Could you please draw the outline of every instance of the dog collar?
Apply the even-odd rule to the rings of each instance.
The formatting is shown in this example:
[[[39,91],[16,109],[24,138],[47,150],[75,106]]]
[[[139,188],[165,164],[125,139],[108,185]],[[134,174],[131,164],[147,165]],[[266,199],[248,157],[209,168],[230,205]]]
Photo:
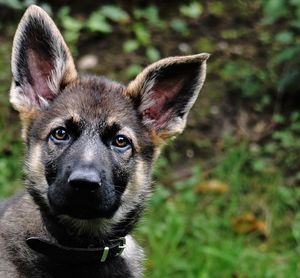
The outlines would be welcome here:
[[[126,241],[125,237],[112,241],[110,246],[106,246],[97,248],[75,248],[71,247],[63,246],[57,243],[54,243],[44,239],[37,237],[31,237],[26,240],[27,245],[33,250],[39,253],[49,257],[54,260],[71,263],[80,263],[78,262],[86,263],[103,263],[109,259],[120,256],[125,248],[126,246]]]

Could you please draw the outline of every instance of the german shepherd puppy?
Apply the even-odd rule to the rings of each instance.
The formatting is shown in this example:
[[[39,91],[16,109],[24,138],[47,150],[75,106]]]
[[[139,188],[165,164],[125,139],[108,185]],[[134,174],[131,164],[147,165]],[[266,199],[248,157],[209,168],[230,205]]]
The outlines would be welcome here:
[[[126,86],[102,77],[78,75],[71,55],[59,31],[48,15],[37,6],[30,6],[26,12],[19,25],[14,38],[12,54],[12,71],[13,77],[10,94],[11,103],[20,114],[23,127],[22,135],[26,144],[25,173],[26,192],[19,194],[0,205],[0,278],[19,277],[142,277],[143,251],[130,235],[141,214],[152,189],[151,180],[152,167],[165,140],[182,132],[185,126],[188,112],[194,103],[205,80],[207,53],[163,59],[147,67],[132,81]]]

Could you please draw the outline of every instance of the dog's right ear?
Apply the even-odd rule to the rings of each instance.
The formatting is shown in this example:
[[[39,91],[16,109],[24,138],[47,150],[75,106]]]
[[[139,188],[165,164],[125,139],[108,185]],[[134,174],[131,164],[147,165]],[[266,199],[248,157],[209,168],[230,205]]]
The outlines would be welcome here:
[[[13,79],[10,94],[10,100],[15,109],[19,111],[23,124],[25,129],[36,116],[40,110],[46,108],[59,92],[69,83],[76,79],[77,74],[72,57],[66,45],[62,36],[52,20],[44,10],[34,5],[28,8],[20,22],[14,38],[12,54],[12,67]]]

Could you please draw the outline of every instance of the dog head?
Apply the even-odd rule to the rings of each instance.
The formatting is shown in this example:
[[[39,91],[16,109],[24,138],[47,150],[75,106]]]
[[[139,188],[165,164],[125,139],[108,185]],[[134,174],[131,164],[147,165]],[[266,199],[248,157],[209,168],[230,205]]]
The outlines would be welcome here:
[[[188,113],[196,99],[204,81],[208,54],[166,58],[146,67],[127,87],[102,77],[85,76],[81,77],[77,74],[72,57],[58,29],[48,15],[42,9],[32,5],[26,12],[20,23],[13,42],[12,65],[13,78],[10,95],[12,105],[19,111],[23,126],[22,134],[27,146],[25,169],[27,180],[27,188],[41,209],[59,217],[79,222],[100,219],[108,225],[116,226],[126,220],[134,222],[137,218],[151,189],[151,169],[161,146],[165,140],[178,134],[184,129]]]

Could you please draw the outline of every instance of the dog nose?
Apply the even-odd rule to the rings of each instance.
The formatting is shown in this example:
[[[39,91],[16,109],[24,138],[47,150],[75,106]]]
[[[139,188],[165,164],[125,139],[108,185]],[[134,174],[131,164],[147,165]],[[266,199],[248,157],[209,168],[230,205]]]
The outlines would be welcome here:
[[[85,170],[77,170],[73,171],[69,177],[68,182],[68,183],[73,189],[77,191],[88,192],[94,192],[100,188],[101,184],[101,179],[97,171],[93,170],[89,170],[83,169]]]

